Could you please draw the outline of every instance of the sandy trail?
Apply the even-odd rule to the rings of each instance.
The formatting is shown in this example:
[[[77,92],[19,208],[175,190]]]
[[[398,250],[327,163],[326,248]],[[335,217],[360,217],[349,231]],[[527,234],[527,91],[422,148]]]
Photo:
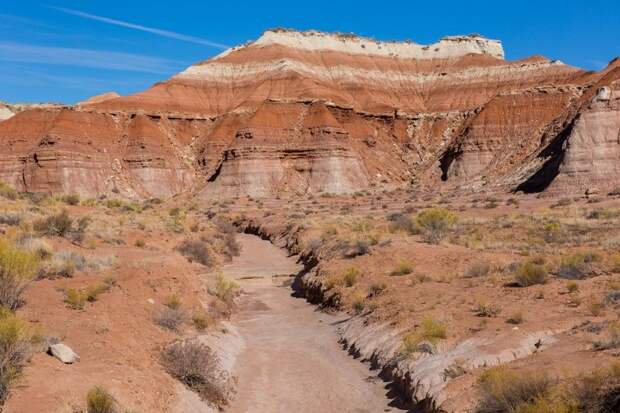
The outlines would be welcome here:
[[[363,364],[349,356],[337,343],[336,325],[345,318],[319,312],[304,300],[291,296],[290,277],[280,276],[298,272],[301,268],[281,250],[269,243],[251,235],[239,235],[238,239],[242,245],[241,255],[223,269],[226,276],[237,279],[244,291],[239,303],[239,309],[232,321],[243,339],[244,347],[238,357],[233,373],[239,379],[236,397],[224,412],[233,413],[331,412],[370,413],[403,411],[389,406],[383,382]]]

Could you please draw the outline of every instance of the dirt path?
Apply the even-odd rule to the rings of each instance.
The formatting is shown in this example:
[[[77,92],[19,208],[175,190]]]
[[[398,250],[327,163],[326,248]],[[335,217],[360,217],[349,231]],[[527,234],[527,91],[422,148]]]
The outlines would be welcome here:
[[[403,411],[389,406],[383,382],[363,364],[349,356],[337,343],[336,327],[343,317],[325,314],[303,300],[291,296],[290,277],[281,276],[298,272],[301,268],[282,251],[268,242],[249,235],[239,235],[242,246],[242,254],[224,269],[225,276],[239,280],[245,293],[240,300],[240,308],[233,320],[244,342],[243,349],[239,355],[233,372],[238,378],[238,393],[225,412],[230,413],[322,412],[361,413],[392,412]]]

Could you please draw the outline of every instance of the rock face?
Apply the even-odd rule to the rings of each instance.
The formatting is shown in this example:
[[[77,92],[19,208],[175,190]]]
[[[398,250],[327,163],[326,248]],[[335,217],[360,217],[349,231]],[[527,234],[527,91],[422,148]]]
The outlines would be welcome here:
[[[1,124],[0,179],[30,191],[75,191],[92,196],[116,192],[128,197],[166,196],[191,189],[206,197],[250,195],[255,197],[320,192],[344,193],[379,186],[417,185],[430,188],[455,187],[534,191],[620,184],[613,165],[618,151],[611,138],[618,131],[617,84],[620,74],[617,61],[600,73],[587,72],[541,57],[506,62],[501,43],[475,35],[448,37],[428,46],[407,42],[381,42],[349,35],[271,30],[255,41],[224,52],[138,94],[118,98],[107,94],[71,108],[48,108],[23,112]]]

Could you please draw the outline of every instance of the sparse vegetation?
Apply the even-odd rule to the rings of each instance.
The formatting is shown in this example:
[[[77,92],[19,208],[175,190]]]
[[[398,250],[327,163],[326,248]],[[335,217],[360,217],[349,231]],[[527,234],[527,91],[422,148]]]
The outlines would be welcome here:
[[[357,280],[360,275],[360,273],[358,269],[354,267],[350,267],[343,272],[341,276],[342,284],[346,287],[353,287],[357,281]]]
[[[208,244],[201,240],[196,240],[186,239],[179,244],[176,249],[191,262],[197,262],[205,266],[212,266],[214,262],[211,252],[209,251]]]
[[[548,279],[548,273],[543,261],[536,259],[532,259],[525,262],[518,264],[515,273],[515,281],[519,286],[524,287],[540,284],[545,284]]]
[[[0,405],[4,402],[9,394],[10,387],[20,376],[24,364],[36,345],[40,342],[41,338],[37,331],[33,329],[30,325],[5,308],[0,308]]]
[[[30,283],[35,279],[40,267],[40,260],[38,256],[34,254],[16,247],[3,240],[0,240],[0,306],[13,310],[17,309],[21,303],[21,296]]]
[[[118,408],[117,403],[113,396],[103,388],[98,386],[92,389],[88,392],[86,397],[87,413],[116,413],[119,411]]]
[[[430,208],[420,212],[417,217],[417,223],[422,230],[423,237],[425,241],[433,244],[437,244],[447,236],[457,222],[457,217],[454,213],[442,208]]]
[[[528,410],[522,410],[527,408],[548,395],[553,382],[546,374],[531,372],[527,374],[520,374],[511,370],[505,366],[500,366],[491,368],[483,373],[479,380],[480,387],[482,394],[482,398],[476,410],[477,413],[517,412],[523,412]]]
[[[167,372],[198,394],[204,399],[218,406],[226,405],[228,401],[228,395],[226,379],[220,368],[219,360],[212,350],[207,346],[197,341],[177,341],[167,347],[163,352],[161,357],[163,365]]]
[[[155,317],[155,323],[162,327],[174,332],[178,332],[180,327],[187,319],[187,315],[185,311],[181,309],[173,309],[168,307],[164,307]]]
[[[592,273],[593,269],[593,264],[598,261],[600,261],[600,257],[597,253],[588,252],[586,253],[580,253],[570,254],[563,257],[558,272],[558,276],[561,278],[574,280],[577,279],[584,279]]]
[[[473,278],[485,276],[489,274],[491,270],[491,266],[489,263],[480,261],[482,262],[477,262],[473,264],[469,267],[465,273],[465,278]]]
[[[401,263],[391,271],[390,275],[393,276],[401,276],[411,274],[413,271],[413,267],[408,263],[405,262]]]
[[[235,281],[227,279],[222,273],[218,273],[216,277],[215,288],[211,293],[221,300],[227,303],[231,303],[238,292],[240,287]]]

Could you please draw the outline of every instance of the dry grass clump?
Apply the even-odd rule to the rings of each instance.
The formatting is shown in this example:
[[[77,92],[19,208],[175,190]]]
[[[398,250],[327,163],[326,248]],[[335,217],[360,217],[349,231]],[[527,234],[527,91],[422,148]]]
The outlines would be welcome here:
[[[480,261],[482,262],[477,262],[473,264],[469,267],[465,273],[465,278],[473,278],[485,276],[490,273],[492,268],[490,264],[487,262]]]
[[[607,323],[604,329],[604,333],[606,337],[602,340],[596,341],[593,344],[593,348],[596,350],[606,350],[620,347],[620,321],[613,321]]]
[[[204,331],[210,326],[214,324],[214,321],[212,317],[203,311],[197,311],[192,314],[192,322],[196,330],[200,331]]]
[[[601,258],[598,254],[591,252],[587,252],[585,253],[580,253],[570,254],[563,257],[558,271],[558,277],[565,279],[584,279],[593,273],[593,264],[601,260]]]
[[[537,400],[547,397],[554,382],[545,374],[532,372],[527,374],[520,374],[511,370],[505,366],[499,366],[491,368],[483,373],[479,380],[480,389],[482,393],[482,398],[476,409],[476,413],[521,412],[525,412],[529,410],[523,410],[537,402]]]
[[[403,213],[396,213],[394,214],[390,214],[387,218],[389,222],[388,230],[393,233],[398,232],[404,232],[413,235],[419,234],[420,229],[416,222],[412,218],[409,214]]]
[[[65,237],[76,243],[81,243],[84,239],[86,230],[92,220],[89,217],[85,216],[79,218],[75,224],[73,220],[69,215],[66,209],[56,214],[48,216],[45,218],[38,219],[33,222],[33,229],[43,235]]]
[[[206,266],[212,266],[214,262],[214,258],[209,250],[207,243],[201,240],[197,240],[185,239],[175,248],[178,251],[184,256],[191,262],[195,262],[194,261]]]
[[[115,284],[116,280],[112,277],[108,277],[103,282],[87,286],[86,288],[82,289],[68,288],[65,292],[64,302],[71,308],[77,310],[82,310],[85,306],[86,302],[93,302],[97,301],[99,295],[109,291]]]
[[[347,241],[341,242],[340,248],[343,257],[349,259],[368,254],[370,251],[370,245],[368,241],[362,239],[358,239],[352,242]]]
[[[40,260],[38,256],[34,254],[16,247],[0,239],[0,306],[13,310],[17,309],[21,303],[21,296],[24,291],[37,275],[40,268]]]
[[[403,338],[402,353],[406,355],[410,355],[420,351],[420,344],[423,342],[427,342],[434,346],[438,341],[447,337],[447,324],[443,321],[439,321],[431,316],[427,316],[422,319],[419,327],[413,332],[404,336]]]
[[[5,182],[4,181],[0,181],[0,196],[10,200],[13,200],[17,199],[18,195],[17,191],[11,186]]]
[[[528,287],[533,285],[544,284],[548,281],[548,272],[542,259],[531,259],[518,264],[515,270],[515,280],[516,284],[522,287]]]
[[[475,314],[480,317],[488,317],[492,318],[498,316],[501,312],[501,307],[495,304],[485,303],[479,303],[475,310]]]
[[[155,323],[162,327],[174,332],[178,332],[180,327],[187,319],[187,314],[184,310],[180,309],[174,309],[166,307],[156,315],[154,319]]]
[[[10,387],[20,376],[24,364],[36,346],[41,340],[40,334],[27,323],[5,308],[0,308],[0,405],[4,402],[8,396]]]
[[[16,242],[20,249],[36,254],[39,258],[43,259],[47,259],[53,255],[53,248],[48,242],[41,238],[30,235],[25,235]]]
[[[573,382],[569,389],[569,394],[573,400],[574,412],[603,413],[620,411],[620,363],[616,362],[608,368],[596,370],[588,374],[577,377]]]
[[[342,273],[340,277],[341,283],[342,284],[346,287],[351,287],[355,285],[360,275],[360,271],[356,268],[352,267],[347,269]]]
[[[118,406],[116,401],[112,395],[103,388],[99,386],[96,386],[87,393],[86,399],[86,403],[87,413],[115,413],[119,412]]]
[[[401,276],[410,274],[413,272],[413,268],[411,264],[404,262],[402,263],[401,263],[390,272],[391,277],[392,276]]]
[[[80,202],[80,197],[79,195],[74,193],[75,194],[66,194],[61,196],[60,199],[63,202],[69,205],[70,205],[74,206],[79,204]]]
[[[458,220],[455,214],[443,208],[431,208],[423,210],[419,213],[416,220],[418,225],[422,231],[423,239],[427,242],[433,244],[437,244],[447,236],[450,231],[454,228]]]
[[[506,320],[507,323],[516,325],[521,324],[525,321],[523,314],[520,310],[516,312],[512,313]]]
[[[87,296],[85,291],[72,288],[68,288],[65,292],[64,302],[72,309],[77,310],[82,310],[85,305],[87,300]]]
[[[172,294],[165,298],[163,304],[167,307],[174,310],[180,309],[182,305],[182,301],[180,297],[176,294]]]
[[[240,288],[239,284],[232,280],[227,279],[222,273],[217,273],[216,280],[214,289],[210,290],[211,294],[217,297],[221,300],[227,303],[231,303],[235,297],[239,292]]]
[[[206,345],[197,341],[189,341],[178,341],[170,345],[162,352],[161,359],[163,365],[167,372],[185,385],[190,389],[200,395],[202,399],[221,407],[227,404],[229,395],[226,388],[227,382],[225,375],[221,370],[219,360],[214,352]]]

